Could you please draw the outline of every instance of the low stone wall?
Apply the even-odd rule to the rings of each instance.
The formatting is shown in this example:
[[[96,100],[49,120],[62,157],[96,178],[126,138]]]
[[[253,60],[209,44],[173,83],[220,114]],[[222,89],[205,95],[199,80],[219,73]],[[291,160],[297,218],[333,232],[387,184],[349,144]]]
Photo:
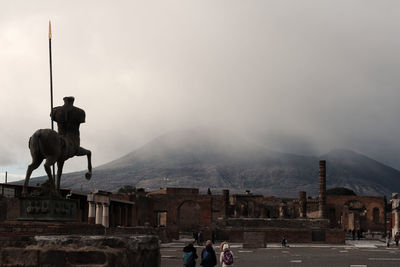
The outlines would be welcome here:
[[[119,227],[109,228],[106,230],[106,234],[109,235],[153,235],[158,236],[161,242],[166,243],[171,242],[172,240],[167,227],[160,227],[158,228],[141,226],[138,226],[134,227]]]
[[[223,229],[218,229],[217,232],[218,239],[227,240],[231,242],[237,242],[242,243],[246,247],[264,247],[268,245],[268,243],[280,243],[284,235],[289,243],[310,243],[314,242],[334,244],[345,244],[345,234],[342,230],[320,229],[308,229],[278,228],[274,229],[270,228],[250,228],[246,229],[228,228]]]
[[[346,234],[344,231],[337,229],[333,229],[331,230],[327,230],[326,233],[326,243],[335,244],[344,244],[345,242],[345,238]]]
[[[241,228],[269,227],[274,228],[297,228],[295,229],[304,228],[310,229],[313,228],[329,228],[329,219],[305,219],[299,218],[293,219],[275,218],[271,219],[267,218],[228,218],[227,220],[218,222],[218,224],[222,224],[226,226],[229,226]]]
[[[45,266],[49,267],[86,266],[103,266],[101,267],[123,266],[159,267],[161,258],[158,238],[154,236],[131,236],[127,237],[117,236],[37,236],[37,237],[14,239],[9,242],[0,242],[0,266],[18,266],[22,267]]]
[[[218,240],[228,240],[232,242],[240,242],[246,247],[265,247],[265,244],[272,242],[281,242],[284,235],[289,243],[308,243],[315,242],[335,244],[344,244],[345,240],[345,234],[343,231],[334,229],[329,229],[329,220],[325,219],[311,219],[307,218],[291,219],[279,218],[275,219],[263,218],[228,218],[230,219],[218,221],[216,234]]]
[[[47,235],[71,235],[75,234],[86,235],[99,235],[104,234],[104,227],[100,225],[90,225],[85,223],[65,222],[45,222],[23,221],[6,221],[4,222],[0,222],[0,237],[26,236]]]

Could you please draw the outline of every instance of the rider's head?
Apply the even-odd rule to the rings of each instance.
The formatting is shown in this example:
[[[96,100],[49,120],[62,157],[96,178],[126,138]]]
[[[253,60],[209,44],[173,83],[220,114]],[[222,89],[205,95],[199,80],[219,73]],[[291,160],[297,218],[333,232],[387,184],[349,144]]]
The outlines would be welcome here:
[[[64,97],[63,100],[64,100],[64,104],[66,104],[73,105],[74,101],[74,97],[72,96],[67,96],[69,97]]]

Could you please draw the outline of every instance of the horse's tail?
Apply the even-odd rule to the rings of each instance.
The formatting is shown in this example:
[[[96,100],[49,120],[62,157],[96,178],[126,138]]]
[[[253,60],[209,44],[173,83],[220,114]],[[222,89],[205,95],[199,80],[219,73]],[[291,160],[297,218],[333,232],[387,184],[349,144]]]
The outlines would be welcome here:
[[[31,151],[35,154],[40,154],[40,130],[38,130],[30,137],[28,145]]]

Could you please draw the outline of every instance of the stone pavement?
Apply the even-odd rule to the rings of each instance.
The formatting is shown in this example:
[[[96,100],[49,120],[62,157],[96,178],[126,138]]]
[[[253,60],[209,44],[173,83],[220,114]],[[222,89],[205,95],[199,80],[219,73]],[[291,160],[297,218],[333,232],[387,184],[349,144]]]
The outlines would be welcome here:
[[[267,244],[267,248],[249,249],[243,249],[241,244],[234,243],[230,245],[235,256],[235,261],[234,266],[277,266],[307,266],[316,267],[320,266],[329,267],[345,266],[350,267],[369,267],[373,266],[382,267],[400,267],[400,248],[395,247],[393,243],[388,249],[386,246],[384,240],[349,240],[343,245],[315,244],[289,244],[289,247],[283,248],[277,243]],[[191,239],[185,239],[166,244],[161,244],[161,266],[165,267],[182,266],[182,247]],[[218,257],[219,253],[219,243],[216,243],[214,247]],[[198,255],[201,251],[203,246],[196,246]],[[196,266],[200,266],[198,261]]]

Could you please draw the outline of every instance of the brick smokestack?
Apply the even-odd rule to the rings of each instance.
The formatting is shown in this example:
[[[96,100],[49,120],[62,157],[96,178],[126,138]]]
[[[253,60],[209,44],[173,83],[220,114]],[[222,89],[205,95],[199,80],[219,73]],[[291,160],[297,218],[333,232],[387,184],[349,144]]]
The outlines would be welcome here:
[[[307,205],[306,192],[304,191],[300,191],[299,194],[299,213],[301,218],[306,218],[307,216]]]
[[[326,161],[324,160],[320,160],[319,163],[319,218],[323,218],[323,219],[327,218],[326,205]]]

